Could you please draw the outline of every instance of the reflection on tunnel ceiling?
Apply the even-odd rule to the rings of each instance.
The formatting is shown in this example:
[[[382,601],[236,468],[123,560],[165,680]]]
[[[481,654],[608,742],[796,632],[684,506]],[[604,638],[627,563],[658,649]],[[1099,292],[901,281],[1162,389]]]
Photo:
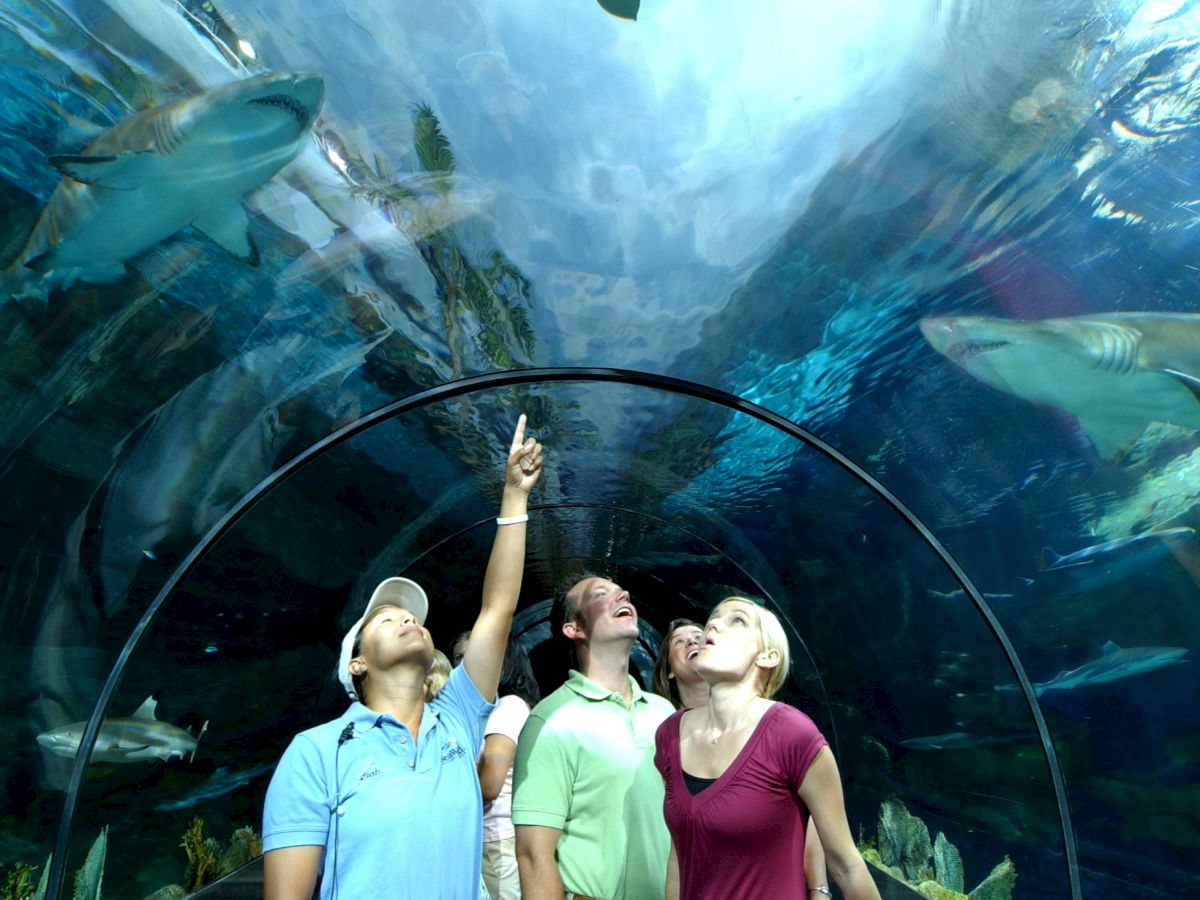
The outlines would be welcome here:
[[[182,559],[249,491],[323,439],[389,403],[482,374],[553,366],[632,370],[726,391],[810,430],[891,490],[959,561],[1020,658],[1062,762],[1088,897],[1118,896],[1132,877],[1154,898],[1200,892],[1196,637],[1200,636],[1200,366],[1193,346],[1200,253],[1200,5],[1186,0],[960,0],[487,2],[398,0],[28,0],[0,5],[0,451],[4,749],[22,816],[0,815],[0,858],[44,861],[71,760],[38,747],[36,736],[85,721],[131,630]],[[454,632],[490,503],[498,425],[518,407],[557,457],[542,486],[524,610],[540,609],[565,571],[606,566],[635,587],[654,628],[736,591],[769,595],[804,651],[790,688],[837,732],[840,763],[868,827],[893,795],[981,872],[1009,855],[1022,885],[1068,897],[1063,826],[1028,702],[973,597],[878,496],[782,430],[722,406],[638,384],[518,384],[432,401],[319,457],[242,520],[165,607],[108,712],[121,718],[170,681],[157,718],[191,738],[211,722],[190,769],[174,758],[97,774],[85,785],[95,810],[121,810],[138,790],[165,816],[213,802],[252,807],[283,707],[299,719],[321,700],[324,635],[365,582],[409,566],[446,598],[436,630]],[[227,681],[231,665],[266,672],[262,651],[293,679],[248,698]],[[530,612],[524,633],[545,641],[546,625]]]

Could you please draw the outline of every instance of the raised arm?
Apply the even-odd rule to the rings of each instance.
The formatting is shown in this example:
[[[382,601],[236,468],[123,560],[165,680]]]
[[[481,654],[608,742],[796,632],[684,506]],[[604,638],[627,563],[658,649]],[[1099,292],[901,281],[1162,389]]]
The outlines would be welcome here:
[[[855,843],[847,820],[840,776],[832,753],[827,746],[820,750],[810,765],[799,791],[812,816],[823,847],[828,873],[837,884],[846,900],[880,900],[878,889]]]
[[[483,697],[490,700],[495,697],[512,620],[518,599],[524,569],[527,523],[523,521],[511,524],[498,525],[484,580],[481,611],[471,631],[471,638],[463,658],[464,669]],[[516,425],[505,468],[505,478],[499,517],[505,519],[527,515],[528,493],[537,481],[542,467],[541,445],[532,438],[525,439],[526,416],[521,415]]]

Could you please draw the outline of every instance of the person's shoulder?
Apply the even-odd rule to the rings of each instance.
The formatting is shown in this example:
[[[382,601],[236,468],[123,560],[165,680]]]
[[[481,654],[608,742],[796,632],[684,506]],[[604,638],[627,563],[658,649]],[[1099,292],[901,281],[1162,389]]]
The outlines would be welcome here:
[[[771,717],[771,726],[773,730],[784,733],[790,736],[803,736],[810,737],[814,735],[820,736],[820,730],[812,719],[806,714],[795,707],[783,702],[775,701],[766,714]]]
[[[311,727],[298,733],[296,737],[303,737],[318,740],[329,734],[338,735],[350,720],[346,714]]]
[[[564,706],[578,697],[577,693],[564,683],[542,699],[534,706],[530,717],[546,721]]]
[[[511,714],[518,714],[523,711],[529,711],[529,707],[526,701],[520,696],[516,694],[509,694],[500,697],[497,701],[496,706],[496,712],[502,711]]]
[[[682,718],[690,710],[686,709],[673,710],[658,726],[656,732],[657,739],[661,740],[669,737],[673,735],[678,735]]]
[[[326,755],[332,753],[336,749],[338,738],[346,725],[350,720],[342,716],[298,732],[293,738],[288,749],[293,753]]]
[[[658,694],[648,691],[643,691],[643,697],[646,699],[648,708],[658,714],[669,716],[677,712],[674,706],[670,701]]]

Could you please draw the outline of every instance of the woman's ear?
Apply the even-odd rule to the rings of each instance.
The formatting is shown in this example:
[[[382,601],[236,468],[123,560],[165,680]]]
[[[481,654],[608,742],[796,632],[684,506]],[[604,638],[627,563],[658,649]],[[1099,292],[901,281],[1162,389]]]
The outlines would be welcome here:
[[[365,674],[367,669],[365,661],[360,657],[356,657],[348,662],[348,667],[352,675],[361,676]]]
[[[778,666],[780,662],[780,653],[778,649],[771,648],[760,652],[756,659],[756,664],[765,668],[774,668]]]

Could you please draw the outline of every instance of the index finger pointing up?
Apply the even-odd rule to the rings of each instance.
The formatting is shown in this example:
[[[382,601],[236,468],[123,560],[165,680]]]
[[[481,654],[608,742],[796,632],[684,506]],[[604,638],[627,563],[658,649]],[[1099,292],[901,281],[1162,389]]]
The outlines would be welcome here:
[[[522,447],[524,443],[524,434],[527,420],[525,414],[521,414],[518,418],[510,449],[510,454],[516,451]]]

